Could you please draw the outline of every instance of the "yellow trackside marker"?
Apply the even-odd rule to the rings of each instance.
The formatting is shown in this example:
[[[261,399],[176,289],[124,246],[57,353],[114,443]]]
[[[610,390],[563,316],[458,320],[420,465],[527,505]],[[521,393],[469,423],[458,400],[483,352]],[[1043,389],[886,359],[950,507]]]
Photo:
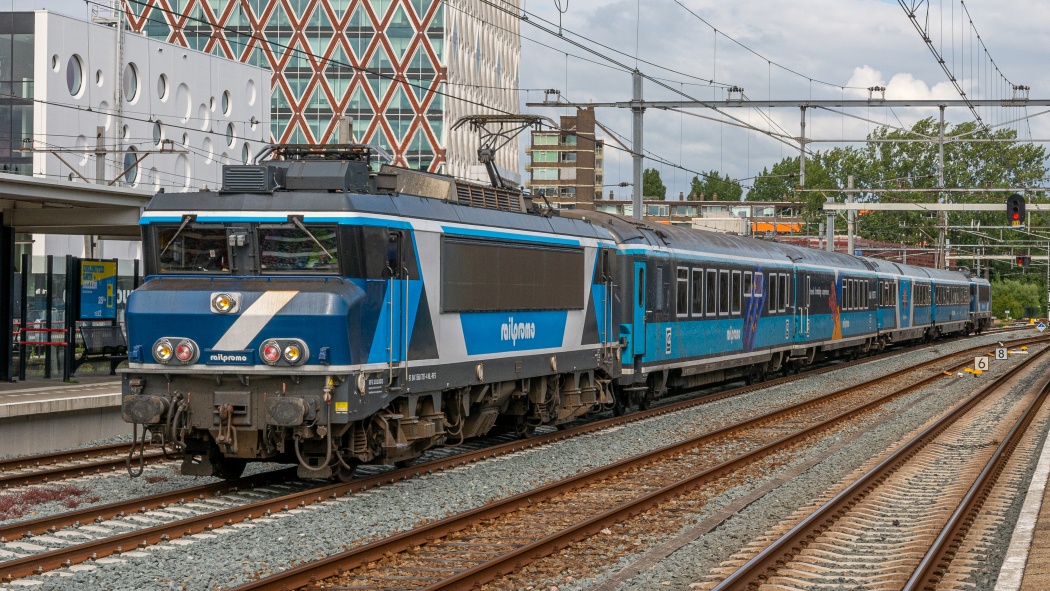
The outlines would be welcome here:
[[[980,370],[974,370],[972,374],[976,376],[983,375],[984,372]]]

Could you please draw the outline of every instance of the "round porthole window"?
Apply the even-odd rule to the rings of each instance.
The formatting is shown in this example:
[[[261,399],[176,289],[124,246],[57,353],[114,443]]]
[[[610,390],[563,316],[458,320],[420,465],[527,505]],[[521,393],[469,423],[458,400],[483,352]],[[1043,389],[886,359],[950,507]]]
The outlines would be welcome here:
[[[138,173],[137,164],[136,164],[138,157],[136,148],[132,146],[126,151],[123,162],[124,168],[128,170],[124,175],[123,179],[126,184],[132,185],[136,183]]]
[[[153,140],[155,145],[160,146],[164,138],[163,135],[163,126],[160,120],[156,120],[154,124],[153,129]]]
[[[228,116],[230,114],[231,106],[231,99],[229,91],[224,91],[221,96],[221,106],[223,114]]]
[[[229,123],[226,128],[225,137],[227,145],[233,147],[235,138],[234,135],[234,127],[232,123]]]
[[[139,82],[137,68],[134,63],[128,63],[124,70],[123,85],[123,92],[125,100],[129,102],[135,101],[138,95],[139,87]]]
[[[161,74],[158,78],[157,85],[157,96],[161,101],[166,101],[168,97],[168,82],[167,78],[165,74]]]
[[[67,82],[67,88],[72,96],[79,96],[83,88],[83,67],[80,57],[76,55],[72,55],[67,62],[67,70],[66,74]]]

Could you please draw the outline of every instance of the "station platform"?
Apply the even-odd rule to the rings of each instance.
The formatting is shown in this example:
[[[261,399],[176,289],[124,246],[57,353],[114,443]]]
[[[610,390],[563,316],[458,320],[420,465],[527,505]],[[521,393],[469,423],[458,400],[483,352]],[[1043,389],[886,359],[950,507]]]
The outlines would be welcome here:
[[[1050,487],[1047,482],[1050,477],[1050,437],[1046,437],[1036,469],[1034,473],[1016,524],[994,591],[1044,591],[1050,588]]]
[[[131,426],[120,419],[121,386],[119,376],[107,376],[77,375],[77,383],[64,383],[59,379],[33,379],[21,382],[0,382],[0,456],[23,455],[76,447],[94,440],[114,437],[131,433]]]

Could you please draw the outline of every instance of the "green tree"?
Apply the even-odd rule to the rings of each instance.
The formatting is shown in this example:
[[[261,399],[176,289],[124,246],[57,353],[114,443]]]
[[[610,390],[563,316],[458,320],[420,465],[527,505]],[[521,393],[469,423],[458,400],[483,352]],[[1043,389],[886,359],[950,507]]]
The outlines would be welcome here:
[[[661,179],[659,171],[655,169],[645,169],[642,176],[643,188],[642,196],[646,198],[651,198],[666,199],[666,188]]]
[[[728,175],[721,176],[713,170],[698,176],[694,176],[691,182],[688,200],[707,200],[730,201],[739,201],[743,193],[743,189],[738,181],[732,181]]]
[[[1006,318],[1005,310],[1009,310],[1011,318],[1038,317],[1045,316],[1046,295],[1045,286],[1017,280],[1006,279],[991,282],[992,295],[992,315],[999,318]]]
[[[997,188],[1036,185],[1047,174],[1045,149],[1034,144],[1016,142],[1016,130],[1004,128],[993,130],[980,127],[974,121],[955,125],[945,123],[944,164],[944,187]],[[932,117],[918,121],[908,130],[890,130],[882,126],[871,133],[863,150],[867,162],[855,174],[856,186],[861,188],[910,189],[902,192],[858,193],[860,201],[916,202],[936,203],[943,197],[938,190],[939,144],[935,141],[913,141],[939,137],[939,122]],[[931,239],[937,235],[938,215],[926,212],[884,212],[877,216],[869,216],[857,228],[861,236],[878,240],[918,242],[923,235]],[[1002,226],[1005,220],[1002,212],[967,212],[949,213],[948,226],[959,226],[979,223],[984,226]],[[954,203],[1005,202],[1005,193],[973,193],[953,193],[947,198]],[[968,243],[972,235],[949,235],[954,244]]]

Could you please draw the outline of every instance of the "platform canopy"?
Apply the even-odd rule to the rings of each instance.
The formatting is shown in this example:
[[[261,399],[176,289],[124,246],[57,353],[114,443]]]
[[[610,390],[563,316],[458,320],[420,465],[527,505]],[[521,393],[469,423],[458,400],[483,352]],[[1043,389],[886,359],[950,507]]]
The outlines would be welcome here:
[[[148,189],[91,184],[5,173],[0,173],[0,209],[3,225],[22,233],[87,235],[126,240],[139,238],[139,216],[155,192]]]

